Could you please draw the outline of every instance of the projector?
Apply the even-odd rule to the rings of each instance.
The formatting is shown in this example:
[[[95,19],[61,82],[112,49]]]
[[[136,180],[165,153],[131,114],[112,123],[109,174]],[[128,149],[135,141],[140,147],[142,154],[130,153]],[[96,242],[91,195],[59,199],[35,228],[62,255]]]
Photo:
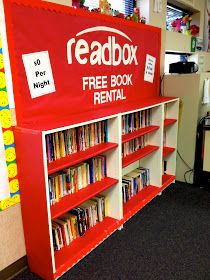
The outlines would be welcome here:
[[[186,62],[178,62],[169,64],[169,73],[176,73],[183,74],[192,73],[196,73],[198,70],[198,65],[194,62],[188,62],[184,61]]]

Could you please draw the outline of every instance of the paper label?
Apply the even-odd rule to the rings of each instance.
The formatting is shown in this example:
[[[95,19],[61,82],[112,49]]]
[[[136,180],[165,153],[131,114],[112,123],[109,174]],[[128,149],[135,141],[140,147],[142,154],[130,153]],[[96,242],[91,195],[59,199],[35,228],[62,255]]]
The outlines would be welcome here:
[[[145,71],[144,74],[144,80],[149,82],[152,83],[153,83],[154,78],[155,68],[156,58],[152,56],[147,54],[146,57]]]
[[[33,98],[43,96],[43,95],[55,92],[55,87],[50,60],[48,51],[41,51],[43,52],[39,52],[27,54],[22,55],[22,57],[26,73],[28,83],[32,99]]]

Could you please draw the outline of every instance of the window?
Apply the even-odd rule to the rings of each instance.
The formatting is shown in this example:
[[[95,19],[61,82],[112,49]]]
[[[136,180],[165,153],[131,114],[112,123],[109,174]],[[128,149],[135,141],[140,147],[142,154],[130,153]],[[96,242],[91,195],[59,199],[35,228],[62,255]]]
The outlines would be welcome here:
[[[171,24],[174,20],[183,18],[183,17],[188,14],[187,13],[179,8],[169,5],[167,5],[167,10],[166,23],[167,27],[166,25],[167,30],[171,30]]]
[[[122,13],[126,16],[133,14],[134,2],[133,0],[125,0],[119,1],[113,0],[109,0],[109,2],[111,5],[112,9],[117,10]]]

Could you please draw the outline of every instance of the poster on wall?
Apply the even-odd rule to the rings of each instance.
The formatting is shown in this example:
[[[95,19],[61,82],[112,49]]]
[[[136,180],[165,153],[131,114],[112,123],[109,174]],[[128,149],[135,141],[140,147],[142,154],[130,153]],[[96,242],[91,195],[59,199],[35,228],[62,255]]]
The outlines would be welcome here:
[[[49,128],[59,126],[59,120],[63,125],[66,119],[68,124],[73,123],[135,109],[143,105],[141,101],[159,96],[159,80],[161,29],[112,17],[41,1],[9,0],[4,1],[5,17],[14,88],[16,111],[18,126],[41,128],[44,123]]]
[[[11,115],[9,106],[9,102],[7,94],[6,79],[4,69],[4,60],[2,48],[1,37],[0,38],[0,168],[0,211],[8,208],[16,203],[20,202],[19,185],[17,175],[17,171],[16,156],[14,142],[14,137],[12,127]]]

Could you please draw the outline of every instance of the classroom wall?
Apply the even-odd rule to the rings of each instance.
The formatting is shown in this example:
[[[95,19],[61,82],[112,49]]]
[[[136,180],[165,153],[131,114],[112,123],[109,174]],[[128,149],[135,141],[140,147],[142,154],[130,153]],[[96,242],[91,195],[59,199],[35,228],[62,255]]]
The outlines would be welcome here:
[[[0,271],[2,270],[22,257],[26,254],[25,247],[23,230],[21,213],[20,204],[17,204],[1,212],[0,213],[0,233],[1,231],[0,238]]]

